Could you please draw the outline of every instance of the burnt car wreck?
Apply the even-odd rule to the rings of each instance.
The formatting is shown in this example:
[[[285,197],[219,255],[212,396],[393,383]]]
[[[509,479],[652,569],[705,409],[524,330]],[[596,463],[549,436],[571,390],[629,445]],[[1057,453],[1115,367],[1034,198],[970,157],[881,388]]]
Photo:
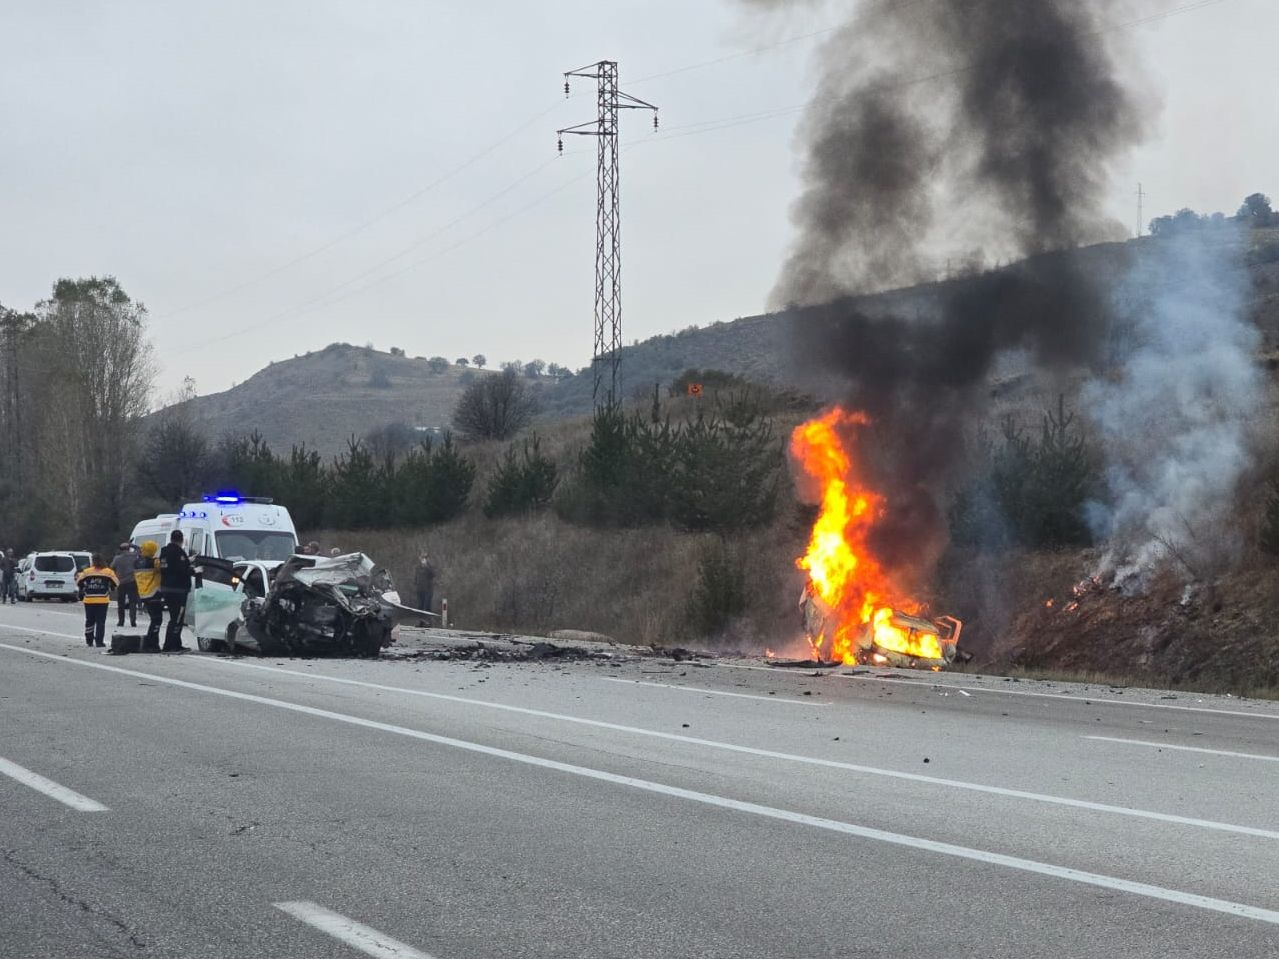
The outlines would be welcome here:
[[[429,614],[402,606],[388,572],[361,552],[330,558],[294,556],[278,567],[264,595],[246,589],[241,609],[241,621],[230,638],[234,646],[256,647],[263,655],[326,655],[377,657],[383,648],[393,644],[393,627],[401,621],[418,621]]]

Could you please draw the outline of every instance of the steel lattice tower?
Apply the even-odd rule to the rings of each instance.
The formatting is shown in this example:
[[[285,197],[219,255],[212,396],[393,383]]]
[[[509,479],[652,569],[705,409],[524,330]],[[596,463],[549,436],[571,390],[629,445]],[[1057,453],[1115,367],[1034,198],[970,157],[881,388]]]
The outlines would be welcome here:
[[[570,94],[570,76],[597,80],[598,119],[557,130],[559,151],[563,152],[563,135],[568,134],[597,137],[597,199],[594,340],[592,359],[594,402],[611,404],[620,400],[621,322],[621,270],[619,162],[619,111],[625,109],[645,109],[653,112],[653,124],[657,127],[657,107],[620,91],[618,85],[618,64],[614,61],[602,61],[565,73],[564,94]],[[601,388],[606,382],[608,392],[601,397]]]

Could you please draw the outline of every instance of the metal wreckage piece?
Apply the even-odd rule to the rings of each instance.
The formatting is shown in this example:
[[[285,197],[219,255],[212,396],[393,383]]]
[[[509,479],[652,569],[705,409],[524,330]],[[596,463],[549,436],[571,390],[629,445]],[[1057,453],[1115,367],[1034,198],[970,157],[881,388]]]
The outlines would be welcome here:
[[[361,552],[330,558],[294,556],[281,565],[265,597],[247,597],[241,605],[242,626],[236,644],[257,646],[263,655],[307,655],[322,654],[377,657],[383,648],[393,644],[392,630],[399,622],[417,622],[430,614],[403,606],[387,571]]]

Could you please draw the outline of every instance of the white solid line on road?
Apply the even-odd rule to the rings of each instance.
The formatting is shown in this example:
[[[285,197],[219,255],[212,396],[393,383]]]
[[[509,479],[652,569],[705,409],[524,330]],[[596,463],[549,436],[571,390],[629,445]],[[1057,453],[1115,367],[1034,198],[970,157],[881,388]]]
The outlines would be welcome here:
[[[84,812],[107,812],[108,807],[6,759],[0,757],[0,774],[5,775],[74,809]]]
[[[997,696],[1030,696],[1041,699],[1064,699],[1068,702],[1084,703],[1088,706],[1102,705],[1109,706],[1135,706],[1149,710],[1177,710],[1183,712],[1204,712],[1211,716],[1242,716],[1246,719],[1279,720],[1279,712],[1248,712],[1241,710],[1216,710],[1208,706],[1178,706],[1173,703],[1157,702],[1138,702],[1133,699],[1106,699],[1095,696],[1068,696],[1064,693],[1036,693],[1026,689],[997,689],[980,685],[969,685],[965,687],[951,683],[931,683],[918,679],[898,679],[893,676],[878,676],[830,671],[830,675],[837,676],[841,679],[858,679],[865,683],[887,683],[891,685],[919,685],[927,689],[955,690],[962,693],[993,693]],[[778,666],[749,666],[733,662],[718,662],[725,669],[755,669],[776,673]]]
[[[255,670],[409,695],[520,714],[760,757],[800,763],[863,774],[1038,802],[1212,830],[1255,836],[1268,839],[1279,839],[1279,831],[1220,822],[963,781],[783,752],[568,715],[524,707],[490,702],[452,695],[232,660],[208,659],[201,662],[238,669]]]
[[[115,673],[333,721],[357,727],[395,734],[434,744],[531,766],[774,820],[811,827],[916,850],[1112,890],[1233,916],[1279,925],[1279,911],[969,847],[902,834],[702,792],[549,759],[295,703],[51,653],[0,643],[1,648],[70,665]]]
[[[729,697],[763,701],[773,703],[817,707],[829,706],[830,704],[773,696],[739,693],[709,689],[701,687],[643,681],[612,677],[594,677],[605,681],[633,685],[680,690],[690,692]]]
[[[1189,752],[1260,761],[1279,762],[1279,756],[1247,753],[1201,747],[1174,745],[1160,742],[1101,736],[1089,735],[1084,739],[1113,743]]]
[[[368,955],[388,959],[433,959],[429,955],[349,918],[308,901],[273,903],[274,907],[302,922]]]
[[[49,630],[23,626],[14,624],[4,623],[0,623],[0,630],[5,629],[11,629],[38,635],[43,635],[77,640],[81,643],[85,642],[83,633],[77,635],[54,632]]]

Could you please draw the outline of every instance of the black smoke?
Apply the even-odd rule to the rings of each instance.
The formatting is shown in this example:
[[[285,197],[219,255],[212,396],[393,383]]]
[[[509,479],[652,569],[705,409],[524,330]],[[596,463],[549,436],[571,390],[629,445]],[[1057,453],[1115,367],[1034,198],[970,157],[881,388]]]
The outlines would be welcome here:
[[[867,0],[819,52],[821,80],[799,131],[804,156],[802,193],[792,212],[798,235],[772,296],[792,313],[799,362],[833,371],[849,382],[848,403],[872,414],[871,435],[859,437],[873,473],[893,505],[882,530],[883,550],[900,550],[900,566],[916,569],[946,538],[939,489],[961,454],[966,429],[985,411],[988,378],[998,357],[1016,349],[1040,369],[1058,370],[1098,365],[1110,317],[1109,276],[1097,275],[1078,257],[1049,253],[1116,236],[1121,230],[1103,214],[1104,192],[1114,163],[1143,136],[1142,103],[1125,85],[1106,19],[1117,7],[1099,0]],[[936,277],[948,258],[985,262],[1026,259],[1016,265],[919,291],[907,311],[869,306],[861,295]],[[784,0],[748,0],[753,6],[797,6]]]

